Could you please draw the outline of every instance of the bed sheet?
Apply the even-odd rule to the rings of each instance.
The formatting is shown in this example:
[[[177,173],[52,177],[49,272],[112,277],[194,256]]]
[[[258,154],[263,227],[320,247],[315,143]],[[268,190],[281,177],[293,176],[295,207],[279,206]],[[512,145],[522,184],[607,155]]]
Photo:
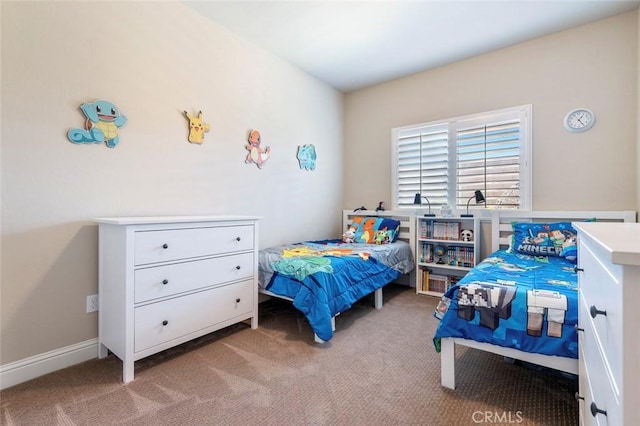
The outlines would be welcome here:
[[[344,243],[340,240],[322,240],[283,245],[260,250],[259,259],[259,282],[261,287],[275,294],[291,298],[295,307],[305,315],[317,336],[325,342],[333,337],[331,318],[350,308],[354,302],[414,269],[414,260],[409,244],[403,241],[380,245],[372,244],[352,244]]]
[[[500,250],[493,253],[479,264],[454,286],[445,293],[434,314],[441,321],[434,337],[435,350],[440,351],[440,339],[444,337],[458,337],[512,348],[528,352],[575,358],[579,357],[576,327],[578,315],[577,275],[574,268],[575,264],[558,257],[537,257]]]

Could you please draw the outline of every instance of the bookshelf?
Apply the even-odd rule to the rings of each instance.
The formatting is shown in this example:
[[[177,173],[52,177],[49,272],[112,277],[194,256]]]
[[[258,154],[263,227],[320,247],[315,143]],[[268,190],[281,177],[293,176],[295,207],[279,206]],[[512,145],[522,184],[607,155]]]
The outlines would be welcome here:
[[[474,217],[467,218],[459,217],[428,217],[416,216],[416,260],[417,269],[416,280],[416,293],[441,297],[450,286],[454,284],[476,265],[480,248],[479,242],[480,234],[479,219]]]

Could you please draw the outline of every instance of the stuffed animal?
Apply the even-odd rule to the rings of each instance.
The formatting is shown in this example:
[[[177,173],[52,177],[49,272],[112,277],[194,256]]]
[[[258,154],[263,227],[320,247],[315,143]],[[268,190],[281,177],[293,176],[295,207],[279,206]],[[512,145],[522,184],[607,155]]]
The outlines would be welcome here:
[[[374,243],[377,244],[387,244],[390,242],[390,238],[387,230],[379,230],[375,232]]]
[[[354,243],[355,241],[355,228],[350,227],[342,236],[342,241],[346,243]]]
[[[473,241],[473,230],[468,230],[466,229],[461,231],[461,239],[462,241],[466,241],[468,242]]]

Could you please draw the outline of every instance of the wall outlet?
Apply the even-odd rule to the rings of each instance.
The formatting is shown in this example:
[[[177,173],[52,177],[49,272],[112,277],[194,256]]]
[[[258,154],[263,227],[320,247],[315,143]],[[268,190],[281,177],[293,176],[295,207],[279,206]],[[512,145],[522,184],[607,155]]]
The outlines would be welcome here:
[[[99,305],[99,298],[98,294],[93,294],[95,295],[91,295],[87,296],[86,305],[86,312],[88,313],[98,311]]]

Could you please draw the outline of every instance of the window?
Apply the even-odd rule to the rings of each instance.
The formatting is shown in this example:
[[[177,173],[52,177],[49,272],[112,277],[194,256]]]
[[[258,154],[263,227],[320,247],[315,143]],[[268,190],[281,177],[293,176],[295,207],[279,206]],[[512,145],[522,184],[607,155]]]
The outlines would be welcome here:
[[[530,165],[531,147],[532,105],[515,107],[434,122],[392,129],[393,153],[394,208],[414,208],[414,197],[417,192],[429,200],[432,209],[447,204],[457,209],[466,209],[467,202],[476,190],[481,190],[486,200],[482,208],[531,209],[531,169]],[[472,199],[469,208],[478,208]]]

